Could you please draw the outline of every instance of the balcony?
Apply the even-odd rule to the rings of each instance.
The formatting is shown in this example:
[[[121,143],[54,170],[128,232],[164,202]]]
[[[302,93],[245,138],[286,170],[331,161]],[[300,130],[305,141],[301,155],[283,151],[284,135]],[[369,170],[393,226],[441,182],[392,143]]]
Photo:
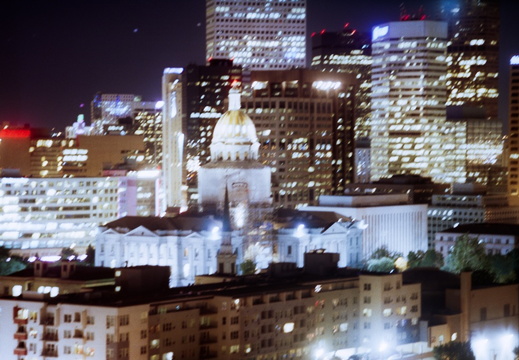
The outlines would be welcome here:
[[[54,326],[54,317],[42,317],[40,321],[40,325],[53,326]]]
[[[41,356],[50,357],[58,357],[58,351],[55,349],[44,349],[41,354]]]
[[[26,318],[20,318],[16,317],[13,319],[15,324],[21,325],[25,325],[28,324],[28,319]]]
[[[18,348],[14,349],[14,355],[21,356],[26,356],[27,354],[28,353],[26,348]]]
[[[51,332],[47,333],[44,333],[42,337],[42,340],[47,341],[58,341],[58,334],[56,333]]]
[[[217,336],[206,336],[202,338],[200,338],[200,344],[204,345],[207,344],[212,344],[217,343]]]
[[[14,334],[14,339],[19,340],[27,340],[28,336],[28,334],[24,331],[19,331]]]

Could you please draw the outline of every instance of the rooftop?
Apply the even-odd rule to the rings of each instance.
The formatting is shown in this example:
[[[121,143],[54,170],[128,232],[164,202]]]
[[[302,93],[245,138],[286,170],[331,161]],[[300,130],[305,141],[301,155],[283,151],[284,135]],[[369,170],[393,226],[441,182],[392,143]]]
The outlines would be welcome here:
[[[442,233],[463,233],[493,235],[514,235],[519,237],[519,225],[517,224],[488,223],[472,223],[470,224],[463,224],[456,227],[447,229],[440,231]]]

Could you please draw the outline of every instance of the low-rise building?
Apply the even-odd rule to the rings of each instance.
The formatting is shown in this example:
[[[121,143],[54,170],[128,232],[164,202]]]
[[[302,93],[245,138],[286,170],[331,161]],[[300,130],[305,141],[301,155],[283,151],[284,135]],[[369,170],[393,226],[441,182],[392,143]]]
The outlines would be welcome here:
[[[222,220],[208,213],[191,213],[187,212],[174,217],[134,217],[128,216],[103,225],[96,239],[96,265],[115,267],[143,265],[157,265],[170,266],[171,270],[170,286],[183,286],[194,283],[196,275],[214,274],[218,270],[216,256],[221,249],[224,232]],[[304,264],[304,253],[319,249],[340,253],[339,266],[350,266],[359,264],[362,259],[362,238],[363,226],[361,222],[354,222],[344,217],[326,213],[299,212],[292,210],[276,212],[272,221],[256,229],[236,230],[230,232],[232,253],[236,255],[236,266],[247,260],[252,260],[258,270],[267,268],[271,262],[293,262],[300,266]]]
[[[91,293],[62,295],[52,298],[42,296],[0,297],[0,324],[0,348],[5,359],[53,357],[68,360],[83,356],[94,359],[170,360],[175,359],[236,359],[253,358],[260,359],[285,358],[302,359],[336,355],[346,360],[350,355],[367,353],[387,355],[419,343],[420,284],[403,282],[402,274],[359,274],[358,270],[337,267],[338,254],[313,253],[306,256],[307,266],[303,269],[296,268],[294,264],[284,263],[273,264],[267,273],[245,277],[230,277],[227,281],[165,290],[157,288],[134,292],[118,288],[113,291],[98,291]],[[121,277],[132,268],[122,268]]]
[[[340,215],[362,222],[365,228],[363,232],[362,247],[362,258],[366,259],[376,250],[383,247],[392,252],[397,252],[407,255],[410,251],[427,250],[427,204],[410,204],[407,194],[365,194],[353,194],[345,196],[320,196],[319,205],[299,208],[301,211],[324,212],[335,212]]]
[[[12,274],[4,276],[0,276],[0,289],[2,289],[4,296],[18,296],[26,292],[42,294],[49,294],[50,297],[54,297],[60,294],[64,294],[91,291],[96,288],[106,286],[113,286],[115,283],[114,269],[110,268],[85,266],[79,265],[74,261],[66,261],[56,264],[37,260],[30,267]]]
[[[433,248],[433,244],[436,233],[459,225],[471,223],[492,223],[519,224],[519,206],[510,206],[506,194],[487,194],[485,187],[475,184],[454,184],[452,194],[433,195],[432,202],[427,211],[428,233],[429,248]]]
[[[467,235],[478,238],[479,242],[484,244],[487,254],[491,255],[496,254],[505,255],[514,249],[519,247],[519,224],[482,223],[474,223],[461,225],[438,232],[435,236],[434,247],[434,251],[441,253],[445,258],[460,236]]]

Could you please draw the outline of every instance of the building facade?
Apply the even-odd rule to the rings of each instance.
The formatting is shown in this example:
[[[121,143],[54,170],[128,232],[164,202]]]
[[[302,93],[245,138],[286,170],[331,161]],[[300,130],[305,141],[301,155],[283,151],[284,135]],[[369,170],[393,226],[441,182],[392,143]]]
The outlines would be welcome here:
[[[96,265],[112,267],[147,265],[169,266],[171,270],[170,286],[184,286],[194,283],[196,276],[217,273],[217,255],[221,248],[225,234],[222,220],[216,219],[211,215],[183,213],[176,217],[169,218],[147,217],[125,217],[103,225],[96,239]],[[232,231],[230,235],[230,245],[238,266],[246,260],[252,260],[258,270],[265,269],[273,262],[293,262],[300,266],[304,266],[304,253],[315,250],[337,251],[340,257],[339,266],[350,266],[358,264],[362,261],[362,223],[341,219],[330,222],[319,218],[319,214],[315,214],[314,219],[310,220],[306,217],[300,217],[296,220],[288,220],[275,217],[270,227],[275,230],[267,231],[263,228],[253,231],[249,229]]]
[[[512,204],[519,205],[519,55],[511,57],[510,64],[510,93],[508,137],[507,144],[508,168],[508,193]]]
[[[340,193],[346,183],[353,182],[354,152],[354,117],[353,113],[355,88],[355,78],[350,74],[343,73],[339,74],[325,73],[314,70],[289,70],[285,71],[255,71],[251,73],[251,83],[250,96],[243,96],[242,103],[244,110],[256,126],[260,148],[260,161],[272,169],[272,193],[274,206],[294,207],[316,203],[319,195],[324,194]]]
[[[255,276],[249,280],[230,279],[224,283],[198,285],[139,295],[122,291],[97,292],[52,298],[23,296],[0,299],[1,313],[0,346],[6,360],[22,357],[40,359],[50,357],[65,359],[76,359],[81,356],[94,359],[153,359],[206,359],[283,358],[303,359],[340,354],[343,359],[355,354],[378,353],[380,348],[387,355],[412,344],[418,344],[418,320],[421,314],[420,297],[420,284],[403,283],[402,274],[384,275],[359,274],[343,269],[337,269],[336,262],[327,255],[329,272],[322,272],[323,265],[308,267],[302,272],[286,263],[272,268],[269,277]]]
[[[460,184],[455,184],[452,194],[437,195],[433,195],[432,202],[427,211],[428,235],[429,247],[432,248],[436,233],[443,230],[454,227],[458,225],[473,223],[498,223],[519,224],[519,206],[510,206],[506,194],[487,194],[470,189],[470,185]]]
[[[324,30],[320,32],[312,33],[311,37],[312,45],[312,51],[311,68],[325,72],[347,73],[354,74],[357,81],[357,92],[355,96],[355,139],[358,140],[369,138],[370,128],[371,104],[371,67],[372,63],[371,48],[371,39],[369,34],[360,32],[350,27],[348,22],[342,31],[336,32],[331,32]]]
[[[252,1],[228,0],[207,0],[206,5],[206,59],[233,59],[236,65],[240,65],[249,70],[278,70],[294,68],[301,68],[306,66],[306,0],[288,1],[270,1],[266,0]]]
[[[0,178],[0,185],[2,210],[0,214],[0,245],[10,249],[12,253],[25,257],[35,256],[58,255],[63,248],[73,248],[81,254],[89,244],[94,244],[98,226],[128,214],[155,215],[155,204],[143,203],[138,195],[146,195],[145,191],[132,182],[136,178],[126,177],[51,178]]]
[[[453,9],[448,17],[450,28],[449,44],[447,50],[447,61],[448,65],[447,86],[448,96],[446,105],[464,105],[473,107],[484,108],[486,119],[497,119],[498,111],[499,29],[500,25],[499,16],[499,0],[485,0],[479,1],[463,0],[458,2],[458,6]]]
[[[411,174],[431,177],[435,182],[446,183],[465,180],[465,169],[457,165],[464,160],[462,154],[457,154],[456,137],[458,132],[446,123],[446,85],[445,81],[447,70],[446,56],[447,40],[447,23],[425,20],[419,21],[411,20],[382,24],[373,29],[372,105],[371,150],[371,175],[373,180],[398,174]]]
[[[442,254],[446,258],[450,250],[455,244],[459,237],[465,235],[478,238],[479,242],[484,244],[487,254],[492,255],[505,255],[511,251],[519,247],[519,224],[489,223],[475,223],[471,224],[466,224],[440,231],[435,234],[434,246],[434,250]]]
[[[183,68],[166,68],[163,73],[162,82],[162,94],[164,103],[163,108],[163,149],[162,153],[165,197],[167,206],[179,208],[187,206],[186,199],[186,180],[184,149],[185,145],[184,125],[184,119],[182,99],[183,99],[182,78]]]
[[[358,194],[357,195],[335,196],[320,196],[319,205],[315,206],[302,207],[300,211],[325,212],[333,212],[363,223],[364,229],[362,243],[362,259],[369,259],[373,252],[381,248],[385,248],[391,252],[401,253],[406,256],[410,251],[427,250],[427,204],[409,204],[408,194],[386,194],[382,195]]]

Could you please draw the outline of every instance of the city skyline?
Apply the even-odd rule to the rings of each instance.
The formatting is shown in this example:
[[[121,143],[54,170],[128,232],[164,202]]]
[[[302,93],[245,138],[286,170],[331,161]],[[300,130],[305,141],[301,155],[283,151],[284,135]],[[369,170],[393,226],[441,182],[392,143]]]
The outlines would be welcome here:
[[[155,101],[161,98],[160,75],[165,67],[176,66],[184,67],[193,62],[201,65],[205,63],[205,26],[204,1],[196,0],[188,2],[172,1],[157,1],[152,4],[136,1],[127,2],[113,1],[106,3],[76,3],[72,5],[62,2],[41,5],[31,1],[20,4],[10,4],[6,12],[11,16],[4,21],[7,30],[0,35],[0,40],[9,55],[2,60],[2,68],[7,69],[0,93],[0,121],[20,125],[56,127],[60,130],[73,122],[78,114],[84,113],[88,119],[90,103],[98,91],[110,93],[135,93],[147,101]],[[368,32],[377,23],[398,20],[400,1],[369,1],[359,5],[333,0],[322,2],[309,0],[307,8],[307,43],[312,32],[321,30],[338,31],[348,21],[352,27]],[[519,5],[508,1],[501,4],[500,99],[500,118],[506,122],[508,62],[511,55],[519,52],[519,41],[511,39],[514,31],[519,25],[513,22],[512,15]],[[434,14],[436,1],[423,1],[426,14]],[[406,3],[407,10],[414,13],[420,5]]]

